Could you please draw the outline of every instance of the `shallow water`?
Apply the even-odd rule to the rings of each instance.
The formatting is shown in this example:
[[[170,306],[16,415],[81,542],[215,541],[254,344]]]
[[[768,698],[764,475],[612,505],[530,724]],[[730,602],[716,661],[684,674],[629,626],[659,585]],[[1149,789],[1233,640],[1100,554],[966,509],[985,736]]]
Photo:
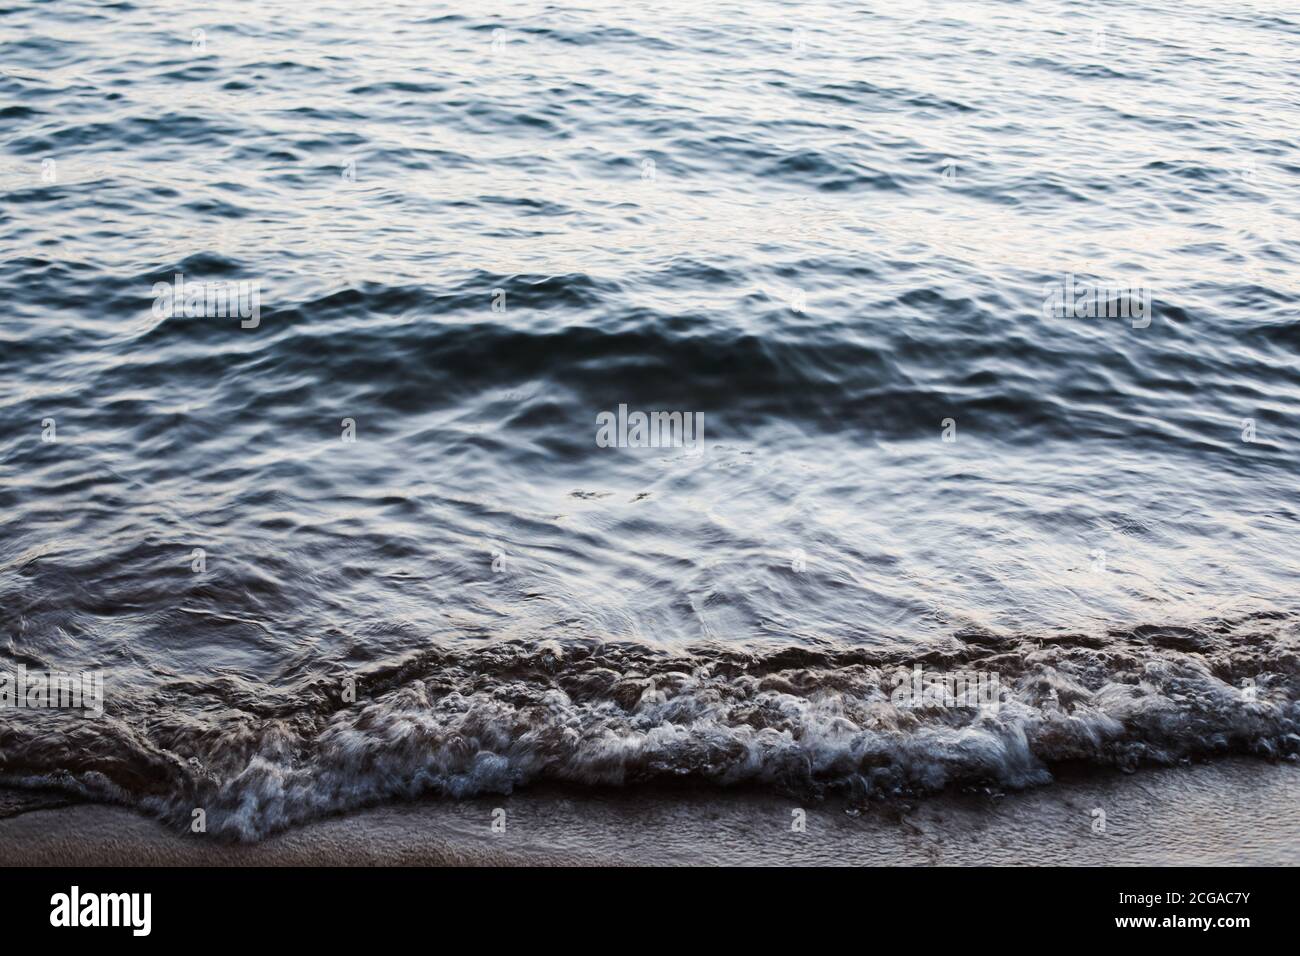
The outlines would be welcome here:
[[[1300,767],[1227,757],[1198,766],[1146,770],[1132,775],[1096,772],[1020,793],[968,793],[944,795],[854,814],[836,801],[801,804],[776,794],[655,786],[621,790],[544,786],[466,800],[419,800],[317,821],[254,844],[226,844],[170,830],[127,810],[102,805],[69,807],[0,820],[0,864],[8,866],[427,866],[431,865],[628,866],[720,865],[733,866],[1291,866],[1300,840],[1300,806],[1294,798]]]
[[[332,809],[432,791],[464,796],[542,779],[627,783],[664,777],[874,795],[970,783],[1040,784],[1062,758],[1122,766],[1224,752],[1295,755],[1300,729],[1297,621],[1298,421],[1296,58],[1300,19],[1283,4],[933,3],[914,4],[475,4],[216,4],[9,3],[0,14],[0,344],[0,660],[14,667],[103,671],[106,717],[0,709],[0,747],[9,777],[130,801],[182,821],[203,805],[219,831],[251,838]],[[996,673],[1005,698],[1000,711],[895,706],[893,675],[916,665]],[[621,408],[703,415],[695,448],[601,447],[597,416]],[[249,282],[246,315],[159,314],[159,293],[183,282]],[[1124,290],[1127,317],[1044,314],[1044,298],[1069,278]]]

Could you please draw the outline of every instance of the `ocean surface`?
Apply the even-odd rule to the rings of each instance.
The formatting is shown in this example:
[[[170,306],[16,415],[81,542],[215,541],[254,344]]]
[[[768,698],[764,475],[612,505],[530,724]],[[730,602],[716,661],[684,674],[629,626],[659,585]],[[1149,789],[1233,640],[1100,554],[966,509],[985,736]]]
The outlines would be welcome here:
[[[0,781],[136,806],[185,831],[202,808],[209,833],[249,841],[317,817],[386,801],[506,793],[531,784],[743,786],[870,807],[900,795],[1050,784],[1059,765],[1134,768],[1235,754],[1294,760],[1300,752],[1300,106],[1300,9],[1280,2],[585,3],[0,2],[0,672],[100,674],[103,710],[0,706]],[[993,707],[940,697],[900,700],[916,672],[995,676]],[[680,413],[682,441],[639,447],[635,413]]]

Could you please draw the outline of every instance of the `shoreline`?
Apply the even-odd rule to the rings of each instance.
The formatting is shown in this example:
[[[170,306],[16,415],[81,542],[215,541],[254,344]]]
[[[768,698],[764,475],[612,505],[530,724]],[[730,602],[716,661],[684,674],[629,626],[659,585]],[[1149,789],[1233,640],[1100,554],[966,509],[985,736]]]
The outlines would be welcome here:
[[[11,866],[373,866],[780,864],[804,865],[1295,865],[1300,837],[1300,765],[1228,758],[1198,765],[1120,772],[1067,774],[1049,786],[1003,795],[943,794],[893,806],[875,806],[854,817],[834,802],[800,805],[790,798],[745,791],[681,789],[595,790],[546,786],[502,796],[386,805],[313,822],[250,845],[228,844],[174,831],[130,809],[97,803],[35,808],[0,820],[0,864]],[[504,810],[505,832],[492,832],[496,810]],[[1098,809],[1105,813],[1105,832],[1093,833]],[[799,810],[803,811],[804,831],[792,830]]]

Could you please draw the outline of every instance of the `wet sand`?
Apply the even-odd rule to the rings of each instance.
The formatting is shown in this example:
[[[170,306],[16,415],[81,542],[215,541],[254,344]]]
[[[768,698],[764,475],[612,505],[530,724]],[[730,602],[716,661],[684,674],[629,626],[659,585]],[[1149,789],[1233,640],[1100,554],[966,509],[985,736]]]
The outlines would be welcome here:
[[[789,799],[750,792],[683,790],[596,791],[542,788],[504,797],[385,806],[313,823],[252,845],[225,845],[203,835],[178,833],[125,808],[98,805],[59,806],[19,811],[0,822],[0,865],[210,865],[214,866],[763,864],[902,865],[1294,865],[1300,857],[1300,765],[1232,759],[1194,766],[1143,770],[1135,774],[1068,774],[1051,786],[1009,795],[951,794],[851,815],[838,803],[800,805]],[[504,810],[505,832],[493,832],[494,810]],[[1098,810],[1105,811],[1105,832],[1093,832]],[[799,810],[805,811],[803,831],[794,830]]]

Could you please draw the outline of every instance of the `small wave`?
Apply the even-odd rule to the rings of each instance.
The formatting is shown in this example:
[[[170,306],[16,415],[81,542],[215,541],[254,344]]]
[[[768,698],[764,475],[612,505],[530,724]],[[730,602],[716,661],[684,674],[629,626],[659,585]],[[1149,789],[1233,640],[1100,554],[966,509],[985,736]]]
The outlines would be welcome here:
[[[393,799],[502,793],[542,780],[608,787],[678,780],[704,786],[757,785],[804,796],[840,795],[859,803],[961,787],[1020,788],[1050,782],[1053,766],[1065,762],[1126,769],[1227,753],[1293,758],[1300,753],[1300,671],[1296,621],[1258,618],[1193,627],[1147,626],[1105,636],[1055,635],[1039,639],[976,631],[955,637],[950,647],[913,658],[865,650],[823,651],[794,647],[757,653],[706,645],[686,655],[623,643],[498,642],[470,651],[437,650],[367,670],[356,682],[361,700],[349,703],[340,687],[322,680],[276,696],[231,676],[206,684],[180,679],[162,688],[147,720],[114,716],[37,730],[10,720],[0,724],[7,779],[133,804],[181,825],[202,807],[211,833],[249,841],[326,814]],[[914,669],[997,675],[996,708],[978,707],[940,691],[924,700],[898,699]]]

